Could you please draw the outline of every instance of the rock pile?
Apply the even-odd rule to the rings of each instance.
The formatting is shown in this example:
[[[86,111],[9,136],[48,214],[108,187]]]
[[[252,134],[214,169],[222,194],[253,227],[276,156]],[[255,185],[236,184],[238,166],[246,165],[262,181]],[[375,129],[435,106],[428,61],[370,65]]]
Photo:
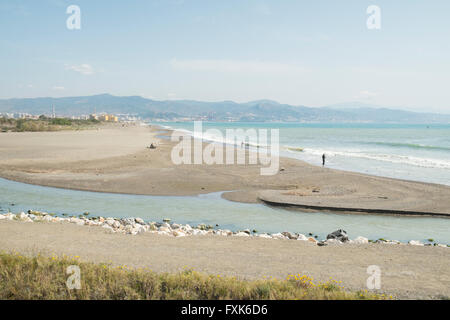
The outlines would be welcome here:
[[[360,236],[353,240],[349,239],[347,234],[344,230],[340,229],[331,233],[327,236],[327,240],[319,241],[313,237],[297,233],[286,232],[269,234],[270,233],[259,233],[255,230],[251,231],[248,229],[234,232],[227,229],[218,229],[210,225],[200,224],[194,227],[188,224],[184,225],[175,223],[171,223],[171,219],[165,218],[162,223],[156,222],[146,222],[141,218],[119,218],[89,217],[85,214],[78,217],[60,217],[44,212],[29,210],[27,214],[23,212],[16,214],[10,213],[0,214],[0,220],[12,220],[30,223],[37,222],[72,223],[81,226],[95,226],[103,228],[110,233],[118,233],[136,235],[147,232],[162,235],[177,237],[207,235],[245,237],[256,237],[269,239],[288,240],[304,241],[321,246],[332,244],[340,245],[345,243],[362,245],[370,243],[403,244],[398,241],[380,239],[376,241],[371,241],[366,238]],[[408,245],[424,245],[419,241],[411,240]],[[435,246],[446,247],[446,245],[440,244],[434,244]]]

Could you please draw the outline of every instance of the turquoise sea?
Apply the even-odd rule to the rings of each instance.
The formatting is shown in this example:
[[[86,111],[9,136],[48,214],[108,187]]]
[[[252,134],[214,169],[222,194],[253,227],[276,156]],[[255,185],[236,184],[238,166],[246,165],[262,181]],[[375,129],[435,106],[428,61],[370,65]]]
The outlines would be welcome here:
[[[202,122],[203,132],[203,138],[210,141],[230,143],[233,142],[224,140],[226,129],[279,129],[280,155],[300,159],[315,165],[321,165],[321,156],[325,153],[327,167],[388,177],[450,185],[450,124],[439,125],[367,124],[318,124],[282,123],[226,122]],[[194,126],[193,122],[171,122],[167,123],[156,123],[169,128],[174,128],[184,130],[189,134],[194,135],[193,130]],[[218,129],[222,134],[204,132],[210,129]],[[238,138],[237,144],[241,143]],[[302,147],[302,151],[297,150]]]

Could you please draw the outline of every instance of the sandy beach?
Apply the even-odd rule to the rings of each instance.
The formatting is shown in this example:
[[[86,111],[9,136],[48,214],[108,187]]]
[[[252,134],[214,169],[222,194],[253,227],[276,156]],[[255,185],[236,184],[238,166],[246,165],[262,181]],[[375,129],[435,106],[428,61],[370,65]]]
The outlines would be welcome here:
[[[179,271],[186,267],[212,274],[230,275],[245,279],[253,279],[273,276],[282,279],[291,274],[308,274],[318,281],[326,281],[331,277],[335,280],[342,281],[347,290],[366,290],[367,270],[368,265],[378,265],[381,270],[381,293],[392,294],[401,299],[418,299],[441,298],[450,296],[450,256],[447,248],[400,245],[374,244],[357,245],[349,244],[320,247],[307,241],[279,240],[256,238],[209,236],[195,236],[179,238],[162,235],[145,233],[134,236],[121,234],[108,234],[103,228],[83,226],[65,223],[29,223],[1,220],[0,225],[0,248],[6,251],[15,251],[31,255],[39,253],[47,255],[65,255],[79,256],[81,261],[101,262],[132,267],[147,267],[157,272],[166,272]]]
[[[97,130],[53,132],[4,133],[0,134],[0,177],[33,184],[74,189],[118,193],[157,195],[192,195],[229,190],[223,196],[229,200],[252,203],[258,201],[258,197],[275,202],[302,203],[319,207],[335,206],[360,207],[362,203],[371,209],[408,211],[446,214],[450,214],[450,187],[441,185],[392,179],[317,167],[295,159],[281,158],[280,163],[281,172],[272,176],[260,176],[260,165],[174,165],[169,154],[176,143],[166,139],[162,139],[157,136],[171,133],[167,130],[163,132],[157,127],[118,124],[101,127]],[[146,148],[152,143],[157,144],[157,149]]]
[[[380,208],[450,213],[450,188],[439,185],[391,179],[316,167],[297,160],[282,158],[279,166],[285,169],[274,176],[260,176],[258,165],[174,165],[169,156],[175,143],[157,136],[170,133],[155,127],[133,125],[119,125],[100,126],[97,130],[0,134],[0,177],[33,184],[74,189],[105,192],[156,195],[193,195],[218,191],[232,191],[224,194],[227,199],[249,203],[258,201],[258,197],[277,195],[279,199],[301,201],[314,204],[337,205],[341,201],[348,206],[359,206],[365,201]],[[186,266],[208,273],[233,275],[250,279],[272,276],[282,278],[294,273],[304,273],[322,281],[331,278],[342,281],[349,290],[366,289],[367,269],[368,265],[379,265],[382,271],[382,291],[400,298],[440,298],[450,296],[449,248],[379,244],[355,244],[319,246],[307,241],[294,241],[254,238],[199,236],[178,238],[146,233],[133,236],[122,234],[108,234],[103,228],[62,223],[26,223],[2,220],[0,224],[0,249],[7,251],[15,250],[24,253],[64,254],[80,256],[82,260],[96,262],[110,262],[115,265],[145,266],[159,272],[177,271]],[[147,148],[152,142],[156,145],[156,149]]]

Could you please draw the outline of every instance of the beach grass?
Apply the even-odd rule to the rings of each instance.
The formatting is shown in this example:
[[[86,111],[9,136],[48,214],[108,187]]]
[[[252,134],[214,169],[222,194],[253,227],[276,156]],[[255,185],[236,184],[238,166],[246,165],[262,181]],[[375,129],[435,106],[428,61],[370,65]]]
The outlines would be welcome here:
[[[86,120],[76,119],[76,120],[64,118],[53,118],[41,117],[38,119],[22,119],[0,118],[0,127],[1,131],[5,132],[9,131],[16,132],[34,132],[51,131],[74,130],[78,130],[90,128],[100,123],[99,121],[95,120]]]
[[[78,257],[36,255],[31,257],[21,255],[17,253],[0,253],[0,299],[57,299],[81,299],[85,300],[94,299],[106,300],[141,299],[152,299],[161,300],[176,299],[191,300],[195,299],[208,300],[228,299],[247,300],[273,299],[282,300],[316,300],[325,299],[330,300],[353,299],[391,299],[392,297],[365,292],[350,292],[345,289],[340,282],[331,279],[325,283],[314,282],[311,277],[304,275],[292,275],[285,279],[264,278],[259,280],[242,280],[235,277],[216,275],[208,275],[187,268],[177,273],[158,273],[146,268],[133,269],[126,266],[113,266],[109,264],[96,264],[80,261]],[[66,283],[73,284],[73,269],[68,266],[79,266],[80,275],[80,289],[69,289]]]

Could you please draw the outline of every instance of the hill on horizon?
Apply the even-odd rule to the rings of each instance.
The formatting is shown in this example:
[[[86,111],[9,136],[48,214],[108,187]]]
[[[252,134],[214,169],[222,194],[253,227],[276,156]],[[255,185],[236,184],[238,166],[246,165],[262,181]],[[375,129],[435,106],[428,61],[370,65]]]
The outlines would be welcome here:
[[[369,105],[355,102],[338,104],[324,107],[293,106],[288,104],[283,104],[270,100],[261,100],[239,103],[233,101],[207,102],[191,100],[172,100],[160,101],[148,99],[138,96],[115,96],[108,94],[101,94],[91,96],[69,97],[58,98],[44,97],[40,98],[4,99],[0,100],[0,113],[28,113],[36,115],[44,114],[49,115],[54,105],[58,116],[85,115],[95,113],[135,114],[145,119],[154,120],[158,119],[169,120],[175,120],[185,118],[215,121],[263,121],[306,122],[364,122],[387,123],[450,123],[450,114],[422,113]]]

